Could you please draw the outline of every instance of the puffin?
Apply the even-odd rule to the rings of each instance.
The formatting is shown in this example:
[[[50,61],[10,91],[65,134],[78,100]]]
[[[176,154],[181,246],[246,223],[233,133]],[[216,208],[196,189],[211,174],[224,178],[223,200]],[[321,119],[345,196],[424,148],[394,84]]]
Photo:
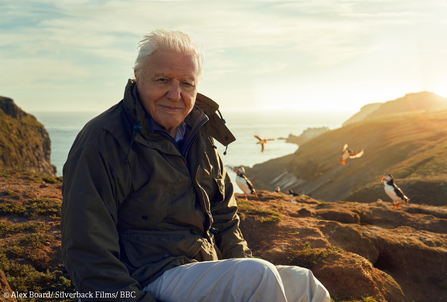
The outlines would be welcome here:
[[[261,144],[262,150],[261,148],[261,152],[264,152],[265,148],[264,150],[264,145],[265,143],[266,145],[267,141],[272,141],[275,139],[262,139],[257,135],[255,135],[253,136],[259,140],[257,143],[257,144]]]
[[[243,200],[248,200],[248,195],[252,194],[258,197],[256,193],[253,185],[249,179],[245,176],[245,169],[242,167],[238,167],[236,170],[236,175],[237,173],[236,179],[236,183],[245,195],[245,199]]]
[[[353,159],[354,158],[358,158],[362,156],[364,152],[363,148],[361,151],[352,151],[349,149],[348,148],[348,144],[345,144],[342,151],[342,154],[340,162],[341,164],[345,165],[346,159],[349,158]]]
[[[296,196],[300,196],[300,194],[295,192],[292,190],[287,190],[286,193],[287,194],[294,197]]]
[[[384,188],[386,193],[393,201],[394,202],[393,209],[399,209],[401,203],[403,202],[408,203],[409,199],[403,192],[394,182],[393,176],[390,174],[386,174],[388,175],[383,176],[381,180],[384,184]]]

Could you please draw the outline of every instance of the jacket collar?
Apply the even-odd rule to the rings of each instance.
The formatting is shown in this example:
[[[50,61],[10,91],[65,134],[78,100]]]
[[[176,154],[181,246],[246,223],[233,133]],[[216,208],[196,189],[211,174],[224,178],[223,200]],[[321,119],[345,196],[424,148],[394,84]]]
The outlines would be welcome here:
[[[219,105],[209,98],[199,93],[198,92],[195,105],[201,109],[208,117],[209,121],[205,124],[204,128],[208,134],[225,146],[227,146],[232,142],[236,140],[234,136],[226,126],[224,121],[217,114]],[[136,123],[139,122],[141,126],[141,134],[146,137],[150,137],[152,134],[149,127],[148,121],[145,115],[145,110],[140,101],[137,89],[136,81],[132,79],[129,79],[125,89],[123,104],[127,112]],[[185,121],[193,118],[194,110],[186,117]]]

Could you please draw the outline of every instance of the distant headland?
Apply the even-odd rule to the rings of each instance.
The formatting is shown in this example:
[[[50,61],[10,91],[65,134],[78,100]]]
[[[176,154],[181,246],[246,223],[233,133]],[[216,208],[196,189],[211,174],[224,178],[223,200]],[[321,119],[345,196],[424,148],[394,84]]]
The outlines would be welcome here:
[[[32,115],[25,112],[18,107],[11,98],[3,97],[0,96],[0,167],[7,168],[21,169],[33,172],[37,172],[52,175],[56,175],[56,167],[51,164],[51,143],[49,135],[44,126]]]
[[[384,192],[380,179],[385,174],[392,174],[413,202],[437,205],[447,205],[445,184],[447,180],[447,106],[447,99],[430,92],[410,93],[401,98],[383,103],[377,103],[364,106],[361,111],[349,119],[338,129],[325,131],[302,144],[295,153],[246,168],[246,175],[260,189],[273,191],[279,185],[284,191],[288,189],[327,201],[365,199],[372,201],[388,198]],[[364,156],[348,162],[344,166],[340,164],[341,151],[345,143],[355,150],[364,149]],[[427,195],[426,188],[430,188],[430,196]]]

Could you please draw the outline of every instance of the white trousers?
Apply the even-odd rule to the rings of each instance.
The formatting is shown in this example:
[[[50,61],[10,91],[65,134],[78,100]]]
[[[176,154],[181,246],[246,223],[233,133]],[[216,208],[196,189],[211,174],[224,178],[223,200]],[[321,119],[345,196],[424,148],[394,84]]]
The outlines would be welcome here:
[[[264,260],[253,258],[237,258],[224,260],[199,262],[184,265],[168,270],[153,282],[145,287],[143,291],[148,291],[160,300],[166,302],[196,302],[200,301],[209,302],[330,302],[330,296],[325,287],[315,278],[310,270],[295,266],[276,266]]]

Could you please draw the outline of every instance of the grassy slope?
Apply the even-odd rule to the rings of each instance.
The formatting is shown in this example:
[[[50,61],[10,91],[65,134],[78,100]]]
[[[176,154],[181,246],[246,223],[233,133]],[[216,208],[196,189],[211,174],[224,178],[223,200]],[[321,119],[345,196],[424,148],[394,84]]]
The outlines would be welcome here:
[[[60,189],[53,189],[61,184],[62,178],[48,175],[10,169],[4,169],[0,167],[0,268],[4,273],[12,290],[24,293],[31,291],[38,293],[44,293],[49,291],[71,293],[75,291],[74,286],[70,279],[60,258],[60,216],[61,202]],[[23,298],[17,301],[78,301],[67,299]],[[50,192],[49,188],[41,189],[40,185],[43,181],[53,188]]]
[[[357,122],[335,130],[329,131],[301,146],[293,156],[288,156],[286,166],[288,171],[293,173],[302,183],[291,188],[295,191],[308,194],[315,198],[330,201],[344,199],[355,190],[374,183],[379,184],[382,175],[390,173],[394,175],[397,183],[404,187],[402,179],[420,184],[413,194],[405,192],[414,202],[430,203],[421,185],[430,183],[430,188],[438,188],[447,178],[447,111],[415,113],[415,112],[378,117]],[[339,163],[342,147],[346,142],[352,150],[365,149],[365,154],[360,159],[348,159],[345,166]],[[261,179],[263,163],[254,167],[250,171],[249,179],[258,180],[259,189],[273,189],[275,184],[269,184],[268,180]],[[388,198],[385,194],[370,196],[369,199]],[[270,167],[275,166],[275,161],[264,164]],[[443,190],[435,191],[431,195],[442,194]],[[284,158],[277,160],[284,162]],[[270,173],[271,180],[274,175]]]
[[[7,168],[29,169],[33,167],[37,167],[42,165],[41,161],[45,161],[50,162],[50,153],[45,151],[50,149],[50,143],[49,136],[44,127],[34,116],[27,114],[13,104],[17,117],[13,117],[5,113],[0,108],[0,166]],[[0,97],[0,101],[6,98]]]

